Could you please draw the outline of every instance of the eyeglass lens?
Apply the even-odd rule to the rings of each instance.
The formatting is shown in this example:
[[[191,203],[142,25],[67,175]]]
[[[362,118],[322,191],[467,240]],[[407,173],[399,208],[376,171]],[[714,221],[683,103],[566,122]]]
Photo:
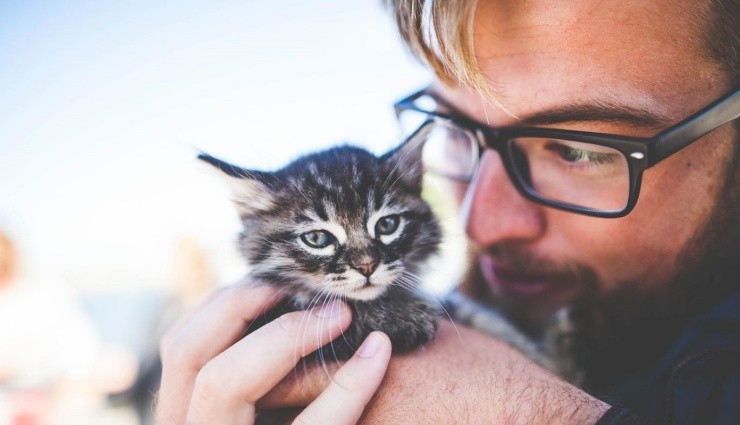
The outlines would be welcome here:
[[[620,151],[604,146],[574,141],[532,137],[521,137],[507,141],[509,158],[504,159],[511,163],[517,180],[537,197],[546,201],[605,212],[621,211],[627,206],[630,190],[629,166],[626,158]],[[470,181],[474,175],[480,155],[477,138],[471,131],[445,119],[435,119],[424,141],[423,161],[426,171],[460,181]],[[403,117],[407,123],[412,120],[414,125],[423,123],[429,116],[419,112],[411,111]]]
[[[543,138],[518,138],[509,141],[511,159],[519,179],[542,198],[551,201],[607,212],[621,211],[627,206],[629,195],[629,167],[626,159],[622,153],[612,148],[587,143]]]

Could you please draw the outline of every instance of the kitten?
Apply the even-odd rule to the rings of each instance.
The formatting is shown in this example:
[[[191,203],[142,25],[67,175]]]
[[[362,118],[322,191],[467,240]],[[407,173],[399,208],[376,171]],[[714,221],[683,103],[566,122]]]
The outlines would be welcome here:
[[[318,351],[314,356],[342,360],[350,357],[372,330],[381,330],[391,338],[394,352],[403,352],[419,347],[434,338],[440,310],[418,291],[419,272],[430,257],[437,252],[441,237],[440,227],[428,204],[421,197],[423,168],[421,142],[426,134],[425,127],[397,148],[379,157],[357,147],[343,146],[304,156],[274,172],[247,170],[202,153],[197,157],[214,168],[230,185],[243,227],[239,237],[239,249],[252,267],[250,274],[255,280],[284,289],[290,295],[250,327],[251,331],[289,311],[304,310],[335,299],[343,299],[352,310],[353,320],[344,335]],[[439,305],[453,320],[493,336],[509,344],[543,367],[568,376],[569,369],[552,362],[552,348],[533,341],[514,327],[507,319],[494,309],[466,298],[456,291],[451,291]],[[558,329],[569,322],[560,319],[551,329]],[[557,330],[549,336],[561,335]]]
[[[422,134],[416,134],[395,149],[379,157],[357,147],[343,146],[304,156],[275,172],[247,170],[202,153],[197,158],[216,168],[230,184],[243,228],[239,237],[239,249],[251,265],[251,276],[256,280],[284,289],[289,295],[265,317],[265,322],[287,311],[304,310],[334,299],[344,300],[352,310],[352,323],[342,336],[319,351],[318,356],[341,359],[349,358],[371,331],[380,330],[390,337],[394,352],[402,352],[419,347],[433,338],[437,328],[438,309],[415,289],[421,267],[438,249],[441,237],[440,227],[428,204],[421,197],[422,182],[421,145]]]

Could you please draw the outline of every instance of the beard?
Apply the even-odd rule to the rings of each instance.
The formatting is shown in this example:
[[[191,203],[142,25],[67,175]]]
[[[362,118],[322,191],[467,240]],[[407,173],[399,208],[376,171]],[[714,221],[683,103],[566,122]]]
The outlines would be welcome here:
[[[587,267],[576,264],[559,265],[539,262],[515,245],[503,243],[486,248],[486,253],[504,262],[515,270],[535,270],[564,281],[578,282],[579,295],[564,308],[555,312],[552,317],[533,320],[524,306],[493,298],[476,263],[461,289],[476,299],[486,301],[498,308],[520,329],[535,339],[541,340],[556,364],[560,365],[565,376],[592,391],[606,391],[625,377],[653,366],[668,350],[691,320],[707,311],[740,288],[740,156],[737,148],[709,218],[694,233],[679,256],[681,267],[670,281],[660,285],[650,285],[637,281],[619,282],[615,289],[608,292],[601,290],[596,273]]]
[[[608,388],[621,378],[654,365],[668,350],[692,319],[711,309],[740,288],[740,211],[737,184],[734,189],[735,204],[731,209],[722,204],[717,206],[712,218],[701,232],[697,232],[681,254],[680,261],[684,266],[668,284],[655,287],[640,286],[640,282],[624,282],[616,291],[606,294],[590,291],[571,305],[569,317],[575,332],[571,340],[570,361],[582,370],[584,387],[590,388]]]
[[[572,340],[571,362],[580,366],[584,376],[583,385],[588,389],[608,388],[627,375],[644,370],[655,364],[664,355],[686,327],[693,319],[717,305],[740,288],[740,140],[736,140],[735,151],[726,173],[726,177],[718,193],[712,214],[701,228],[697,229],[679,256],[679,264],[684,265],[668,284],[653,287],[636,282],[623,282],[616,291],[606,294],[595,290],[589,291],[570,307],[570,319],[576,332]]]

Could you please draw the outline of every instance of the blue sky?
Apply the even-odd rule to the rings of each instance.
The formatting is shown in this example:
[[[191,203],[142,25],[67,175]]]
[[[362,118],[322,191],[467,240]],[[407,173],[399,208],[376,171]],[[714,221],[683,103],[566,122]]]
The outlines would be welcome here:
[[[243,1],[133,1],[122,2],[100,1],[44,1],[0,2],[0,226],[20,241],[27,277],[56,276],[82,288],[149,287],[166,284],[174,240],[183,236],[194,237],[214,254],[216,269],[238,268],[232,237],[238,225],[226,192],[212,176],[202,171],[193,160],[195,147],[245,166],[267,169],[276,167],[302,153],[349,140],[380,153],[398,141],[391,105],[393,100],[427,83],[430,75],[405,52],[379,0]]]

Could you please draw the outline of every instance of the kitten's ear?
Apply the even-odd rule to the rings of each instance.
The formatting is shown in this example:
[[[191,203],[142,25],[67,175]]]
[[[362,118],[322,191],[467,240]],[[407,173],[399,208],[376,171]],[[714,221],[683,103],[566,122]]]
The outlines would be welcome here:
[[[204,162],[210,170],[216,173],[222,180],[226,182],[232,193],[239,213],[241,217],[251,216],[258,212],[269,210],[273,205],[273,199],[272,192],[265,183],[268,173],[257,171],[248,170],[228,163],[205,153],[201,152],[197,157],[197,159]]]
[[[393,179],[416,192],[420,192],[422,187],[422,181],[424,170],[422,159],[423,145],[432,126],[430,125],[424,125],[403,142],[400,146],[383,155],[381,159],[384,163]]]

